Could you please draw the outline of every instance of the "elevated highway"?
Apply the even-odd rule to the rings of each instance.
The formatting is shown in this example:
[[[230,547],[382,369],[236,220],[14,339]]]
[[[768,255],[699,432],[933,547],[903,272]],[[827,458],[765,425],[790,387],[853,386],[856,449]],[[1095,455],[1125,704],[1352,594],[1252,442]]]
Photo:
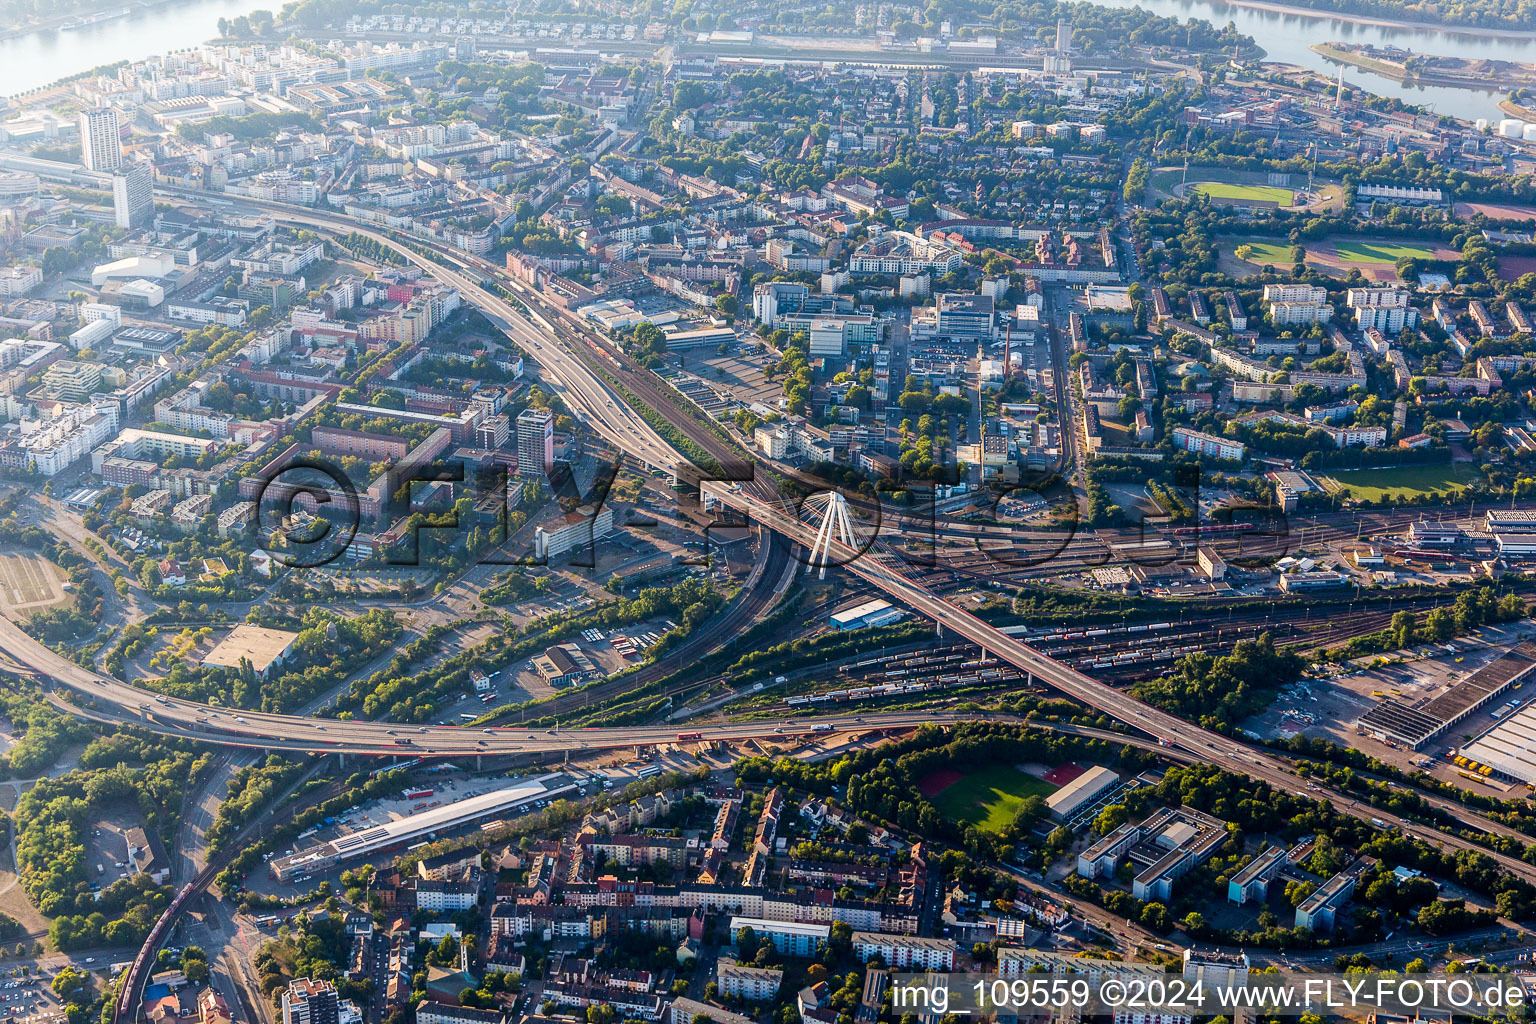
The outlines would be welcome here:
[[[0,621],[0,651],[92,699],[109,719],[136,720],[157,731],[233,746],[357,754],[450,757],[641,746],[676,741],[676,731],[647,727],[538,733],[506,727],[476,732],[447,727],[394,726],[385,723],[324,721],[218,708],[158,696],[79,667],[32,640],[9,622]],[[1286,760],[1153,708],[1048,657],[934,595],[876,556],[863,554],[833,540],[832,561],[895,599],[1044,683],[1196,759],[1282,787],[1297,785],[1296,775]],[[479,274],[447,267],[449,259],[461,268],[487,265],[464,255],[431,259],[377,231],[345,219],[280,204],[244,200],[238,205],[273,214],[282,220],[325,231],[363,234],[437,275],[489,315],[558,377],[572,407],[589,418],[598,434],[643,464],[675,474],[702,476],[560,341],[560,332],[531,306],[528,314],[479,284]],[[700,480],[700,488],[753,521],[810,550],[817,531],[764,496],[762,488]],[[689,730],[705,740],[761,738],[847,722],[845,715],[833,721],[704,726]],[[854,727],[906,728],[927,721],[953,721],[927,712],[923,715],[865,716]],[[1442,798],[1426,798],[1491,833],[1527,838]],[[1536,865],[1493,854],[1510,872],[1536,879]],[[1428,831],[1426,838],[1452,847],[1482,850],[1468,841]],[[1342,809],[1354,806],[1345,796],[1324,794]],[[1373,815],[1395,824],[1407,824],[1378,811]],[[198,193],[169,190],[199,199]]]

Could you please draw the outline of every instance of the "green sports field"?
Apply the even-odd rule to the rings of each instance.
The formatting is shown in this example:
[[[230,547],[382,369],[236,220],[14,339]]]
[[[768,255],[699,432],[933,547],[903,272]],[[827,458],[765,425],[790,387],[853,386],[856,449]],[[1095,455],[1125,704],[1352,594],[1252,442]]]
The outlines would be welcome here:
[[[1261,266],[1267,264],[1278,266],[1290,264],[1292,246],[1287,242],[1276,242],[1272,240],[1255,239],[1239,241],[1233,246],[1233,252],[1245,245],[1253,249],[1248,261]]]
[[[957,821],[973,824],[989,832],[998,833],[1011,823],[1025,800],[1032,795],[1049,796],[1057,787],[1007,765],[996,765],[967,774],[932,797],[932,801],[941,813]]]
[[[1284,207],[1292,206],[1294,199],[1294,193],[1292,189],[1273,186],[1240,184],[1223,182],[1201,182],[1189,186],[1192,190],[1205,194],[1215,200],[1229,199],[1253,201],[1273,201]]]
[[[1396,496],[1414,497],[1420,495],[1450,496],[1461,491],[1466,486],[1477,481],[1482,474],[1469,463],[1453,463],[1446,465],[1410,466],[1387,469],[1337,471],[1324,478],[1323,483],[1332,491],[1340,487],[1348,488],[1352,497],[1375,502],[1383,501]]]
[[[1435,258],[1435,251],[1432,247],[1418,244],[1351,240],[1339,240],[1334,244],[1340,261],[1367,264],[1395,264],[1400,258],[1409,257],[1428,260]]]

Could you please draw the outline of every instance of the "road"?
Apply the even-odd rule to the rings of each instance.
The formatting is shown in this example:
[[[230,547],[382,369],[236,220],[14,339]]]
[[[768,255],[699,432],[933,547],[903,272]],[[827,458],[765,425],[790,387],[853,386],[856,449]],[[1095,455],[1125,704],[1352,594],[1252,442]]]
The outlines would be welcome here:
[[[325,723],[253,712],[232,713],[153,695],[83,669],[55,655],[8,623],[0,627],[0,650],[111,708],[103,718],[138,714],[157,730],[238,746],[351,753],[449,756],[649,745],[676,741],[676,733],[651,727],[540,734],[508,729],[486,729],[479,736],[453,728],[386,729],[384,723],[340,722]],[[1284,760],[1151,707],[1051,659],[943,600],[875,557],[863,556],[834,540],[835,559],[849,571],[904,604],[1062,692],[1174,747],[1198,754],[1209,763],[1283,787],[1296,785],[1294,769]],[[563,384],[573,407],[590,417],[595,430],[618,448],[657,469],[696,472],[636,413],[626,407],[581,359],[558,342],[560,332],[536,311],[526,315],[464,274],[355,224],[275,204],[249,204],[294,223],[330,231],[358,231],[439,276],[509,330]],[[707,482],[703,485],[725,504],[788,539],[810,548],[815,530],[752,491]],[[737,740],[773,735],[775,729],[759,724],[699,726],[703,739]],[[1439,844],[1485,852],[1469,841],[1439,834],[1377,811],[1376,817]],[[1508,871],[1536,879],[1536,866],[1490,852]],[[893,729],[936,720],[936,716],[865,716],[889,719]],[[1344,794],[1325,794],[1342,812],[1360,815]],[[1521,835],[1493,822],[1485,822],[1486,831]],[[787,730],[810,728],[802,719]]]
[[[950,631],[980,646],[983,650],[1027,673],[1032,678],[1157,739],[1162,745],[1197,755],[1201,761],[1287,789],[1301,786],[1298,775],[1287,760],[1223,735],[1200,727],[1140,701],[1044,655],[975,616],[928,592],[872,553],[862,554],[834,539],[832,559],[844,569]],[[1514,874],[1536,881],[1536,865],[1486,850],[1468,840],[1440,833],[1379,810],[1362,810],[1345,794],[1328,791],[1303,794],[1329,800],[1341,812],[1358,817],[1369,815],[1434,844],[1486,853]],[[726,485],[706,484],[707,489],[726,505],[809,549],[815,538],[815,528],[778,508]],[[1524,834],[1475,814],[1455,802],[1440,799],[1437,806],[1466,820],[1473,820],[1486,831],[1529,841]],[[1433,805],[1438,798],[1421,793]]]
[[[674,472],[681,458],[640,415],[629,408],[571,352],[559,343],[555,326],[533,310],[526,315],[503,297],[479,285],[479,277],[449,266],[445,260],[433,260],[379,232],[344,219],[318,215],[303,208],[243,199],[234,208],[246,213],[269,214],[285,222],[332,233],[360,235],[401,255],[406,260],[431,272],[438,280],[457,289],[462,297],[518,342],[546,372],[557,394],[610,444],[653,468]],[[174,197],[203,198],[201,194],[191,190],[156,189]]]

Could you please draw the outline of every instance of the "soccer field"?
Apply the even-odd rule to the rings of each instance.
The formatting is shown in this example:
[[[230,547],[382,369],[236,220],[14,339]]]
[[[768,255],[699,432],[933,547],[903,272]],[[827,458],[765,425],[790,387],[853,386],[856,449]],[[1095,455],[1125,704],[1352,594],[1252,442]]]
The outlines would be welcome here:
[[[1348,488],[1352,497],[1374,502],[1384,501],[1400,495],[1410,498],[1421,495],[1449,496],[1459,492],[1480,478],[1480,472],[1469,463],[1455,463],[1447,465],[1411,466],[1388,469],[1337,471],[1325,477],[1323,482],[1331,491],[1341,487]]]
[[[1292,245],[1287,242],[1276,242],[1272,240],[1253,239],[1238,241],[1233,247],[1234,256],[1237,249],[1247,245],[1252,251],[1247,261],[1261,266],[1267,264],[1278,266],[1290,266]]]
[[[1221,182],[1201,182],[1191,186],[1191,188],[1216,200],[1229,199],[1256,201],[1274,201],[1283,207],[1290,207],[1294,201],[1294,193],[1291,189],[1273,186],[1249,185]]]
[[[1436,258],[1434,249],[1424,245],[1378,241],[1342,240],[1334,244],[1340,261],[1368,264],[1395,264],[1400,258],[1409,257],[1429,260]]]
[[[996,834],[1010,824],[1025,800],[1032,795],[1048,796],[1056,787],[1007,765],[998,765],[967,774],[931,798],[941,813],[955,820],[975,825]]]

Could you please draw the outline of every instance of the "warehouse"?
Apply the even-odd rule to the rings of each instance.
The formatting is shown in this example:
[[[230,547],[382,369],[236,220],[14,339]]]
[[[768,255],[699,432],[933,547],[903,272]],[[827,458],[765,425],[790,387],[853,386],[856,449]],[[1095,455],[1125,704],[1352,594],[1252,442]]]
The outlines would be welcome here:
[[[1487,766],[1499,775],[1526,785],[1536,785],[1536,702],[1521,708],[1478,736],[1460,749],[1459,753],[1471,761]]]
[[[552,774],[525,779],[513,786],[484,793],[356,831],[270,862],[272,875],[281,883],[328,868],[343,861],[397,848],[414,839],[448,833],[459,827],[491,814],[519,810],[535,802],[552,800],[577,791],[576,783],[565,774]]]
[[[266,679],[272,669],[282,667],[298,638],[297,633],[245,624],[240,624],[204,657],[203,665],[239,669],[243,663],[248,663],[259,678]]]
[[[896,622],[903,617],[904,612],[883,599],[875,599],[835,612],[830,618],[831,625],[838,630],[849,630],[884,625]]]
[[[1412,705],[1393,699],[1381,700],[1359,720],[1359,726],[1377,739],[1400,743],[1412,749],[1421,749],[1431,741],[1528,677],[1536,667],[1536,644],[1523,642],[1433,699]]]
[[[1529,559],[1536,555],[1536,534],[1520,532],[1522,533],[1499,533],[1494,535],[1494,544],[1501,557],[1512,560]]]
[[[1536,510],[1526,509],[1489,509],[1485,514],[1486,531],[1491,534],[1536,533]]]
[[[1068,821],[1118,783],[1118,775],[1111,769],[1101,766],[1093,766],[1046,798],[1046,805],[1053,821]]]

